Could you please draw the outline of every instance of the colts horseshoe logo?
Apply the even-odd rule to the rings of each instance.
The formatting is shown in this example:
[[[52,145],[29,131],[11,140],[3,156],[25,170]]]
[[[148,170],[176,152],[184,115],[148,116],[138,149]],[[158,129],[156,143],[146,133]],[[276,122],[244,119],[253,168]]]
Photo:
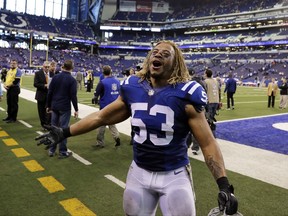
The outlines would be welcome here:
[[[17,15],[18,20],[22,21],[21,22],[20,24],[15,24],[11,23],[8,21],[6,19],[8,15],[6,14],[1,14],[1,22],[7,25],[19,28],[23,28],[23,27],[27,26],[27,22],[22,18],[24,17],[18,16]]]
[[[276,123],[272,125],[273,127],[278,129],[283,130],[288,132],[288,123]]]

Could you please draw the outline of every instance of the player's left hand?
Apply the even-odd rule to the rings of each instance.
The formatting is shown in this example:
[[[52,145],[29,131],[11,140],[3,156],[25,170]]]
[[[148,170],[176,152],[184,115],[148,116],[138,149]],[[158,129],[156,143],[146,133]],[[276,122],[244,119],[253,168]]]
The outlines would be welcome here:
[[[225,209],[225,213],[228,215],[232,215],[237,213],[238,207],[238,202],[235,196],[234,195],[234,189],[232,185],[231,185],[226,188],[222,188],[218,194],[218,200],[219,210],[223,212]]]

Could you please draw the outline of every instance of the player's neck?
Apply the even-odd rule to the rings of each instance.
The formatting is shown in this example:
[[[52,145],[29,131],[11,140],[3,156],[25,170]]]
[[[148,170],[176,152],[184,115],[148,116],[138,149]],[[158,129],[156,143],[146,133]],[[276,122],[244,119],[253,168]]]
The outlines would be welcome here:
[[[161,79],[159,79],[151,78],[151,84],[153,88],[160,88],[166,86],[168,84],[167,80]]]

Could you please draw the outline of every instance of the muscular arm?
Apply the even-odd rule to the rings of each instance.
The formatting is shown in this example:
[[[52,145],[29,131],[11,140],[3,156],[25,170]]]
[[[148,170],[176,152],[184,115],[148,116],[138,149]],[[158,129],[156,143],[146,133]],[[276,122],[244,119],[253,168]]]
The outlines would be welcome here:
[[[188,122],[193,134],[199,143],[200,146],[203,153],[206,164],[210,170],[215,179],[216,180],[226,175],[223,157],[216,140],[213,135],[205,117],[205,116],[204,112],[198,113],[194,108],[192,105],[187,105],[185,109],[187,114],[189,118]]]
[[[93,113],[84,118],[78,122],[70,126],[70,132],[72,136],[83,134],[99,127],[98,126],[115,124],[123,121],[127,119],[130,115],[129,109],[128,109],[121,96],[119,96],[118,99],[101,110]]]

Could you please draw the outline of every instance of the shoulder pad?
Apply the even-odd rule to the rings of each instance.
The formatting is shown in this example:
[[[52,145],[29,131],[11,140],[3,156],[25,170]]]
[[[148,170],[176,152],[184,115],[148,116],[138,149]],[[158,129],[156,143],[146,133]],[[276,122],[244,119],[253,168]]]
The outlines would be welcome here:
[[[189,82],[182,85],[181,87],[181,91],[183,91],[185,95],[185,97],[189,99],[192,103],[199,104],[203,104],[203,105],[207,103],[207,97],[206,93],[204,89],[200,84],[195,81],[189,81]]]
[[[136,76],[129,76],[121,82],[121,85],[126,85],[131,84],[138,83],[138,82],[140,78]]]

